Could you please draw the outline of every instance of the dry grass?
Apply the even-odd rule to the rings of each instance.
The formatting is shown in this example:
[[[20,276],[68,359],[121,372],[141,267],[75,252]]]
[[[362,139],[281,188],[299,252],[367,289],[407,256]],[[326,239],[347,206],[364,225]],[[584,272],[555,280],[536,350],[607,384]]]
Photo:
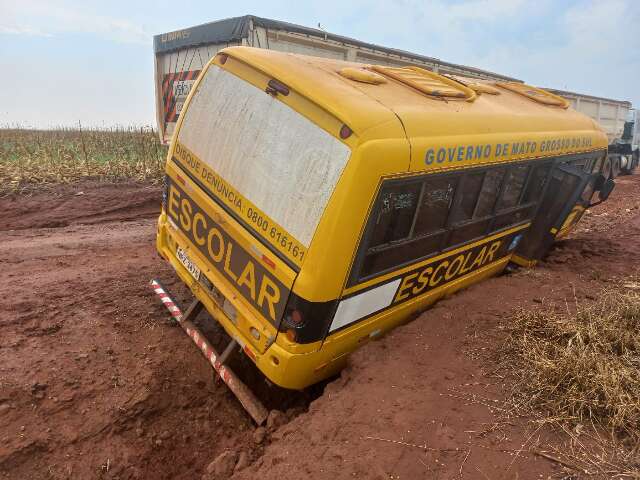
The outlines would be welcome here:
[[[537,311],[519,310],[508,326],[509,336],[502,349],[502,362],[514,379],[510,405],[521,414],[534,418],[537,424],[551,424],[566,435],[568,443],[564,449],[553,449],[553,455],[563,465],[573,465],[577,472],[609,478],[640,478],[640,284],[635,278],[611,286],[600,293],[598,299],[588,304],[580,304],[576,301],[562,312],[543,304]]]
[[[0,129],[0,195],[16,192],[24,192],[40,186],[62,183],[69,183],[84,178],[94,178],[114,181],[126,179],[145,181],[157,181],[161,180],[166,156],[166,148],[159,143],[157,133],[151,128],[118,127],[114,128],[86,130],[79,128],[62,128],[51,130],[35,130],[16,128],[8,128]]]

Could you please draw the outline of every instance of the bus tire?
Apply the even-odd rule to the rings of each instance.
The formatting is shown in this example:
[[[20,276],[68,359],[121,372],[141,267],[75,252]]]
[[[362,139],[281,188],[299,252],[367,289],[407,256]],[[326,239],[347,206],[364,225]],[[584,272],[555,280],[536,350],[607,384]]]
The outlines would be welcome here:
[[[626,175],[630,174],[631,164],[631,157],[629,156],[621,156],[620,159],[620,171],[619,175]]]

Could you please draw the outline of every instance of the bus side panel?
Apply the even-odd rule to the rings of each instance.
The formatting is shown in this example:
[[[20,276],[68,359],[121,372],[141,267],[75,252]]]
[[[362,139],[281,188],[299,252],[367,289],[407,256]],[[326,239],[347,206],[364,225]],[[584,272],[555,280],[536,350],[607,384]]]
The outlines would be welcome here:
[[[348,328],[328,337],[323,344],[322,351],[327,366],[321,370],[323,377],[327,377],[337,372],[345,366],[347,355],[363,345],[367,341],[377,338],[392,329],[411,320],[412,315],[423,311],[444,297],[469,286],[496,275],[503,271],[509,260],[508,256],[483,267],[479,270],[465,277],[450,282],[421,296],[416,297],[408,301],[387,309],[373,316],[356,323]]]
[[[365,140],[354,152],[339,181],[324,212],[306,255],[304,267],[299,273],[294,286],[294,292],[307,300],[319,302],[334,300],[341,295],[351,264],[358,246],[358,241],[366,223],[381,177],[405,172],[409,162],[409,145],[403,135],[400,123],[396,121],[379,126],[386,131],[395,131],[399,138],[390,140]],[[375,137],[375,132],[368,132],[371,136]]]
[[[512,134],[505,138],[505,134],[481,134],[460,136],[412,137],[412,150],[411,171],[417,172],[456,169],[494,163],[548,157],[554,157],[582,152],[586,153],[607,147],[606,138],[600,131],[585,130],[548,133],[546,132],[535,132]]]
[[[331,327],[331,333],[325,340],[322,349],[325,357],[336,359],[358,347],[361,343],[386,331],[407,320],[409,315],[428,307],[442,297],[501,272],[510,259],[515,245],[514,239],[519,238],[529,225],[525,224],[454,250],[407,268],[393,278],[364,291],[359,291],[342,299]],[[387,289],[391,295],[384,295]],[[372,303],[376,304],[370,309]]]
[[[277,342],[269,349],[268,354],[283,359],[289,359],[293,361],[280,361],[280,366],[276,367],[264,356],[260,357],[257,363],[268,375],[273,382],[283,387],[293,389],[301,389],[335,375],[346,366],[348,355],[370,340],[377,338],[396,327],[409,321],[412,315],[424,310],[442,298],[464,288],[500,273],[508,263],[509,257],[505,256],[465,277],[451,281],[425,294],[381,311],[326,338],[318,352],[292,355]]]

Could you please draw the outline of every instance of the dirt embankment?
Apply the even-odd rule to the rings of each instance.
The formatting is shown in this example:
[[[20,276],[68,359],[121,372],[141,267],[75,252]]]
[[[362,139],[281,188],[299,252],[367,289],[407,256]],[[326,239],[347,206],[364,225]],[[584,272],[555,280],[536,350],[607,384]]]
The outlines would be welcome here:
[[[494,375],[496,366],[491,360],[503,338],[500,326],[517,306],[538,309],[542,303],[566,308],[565,301],[589,301],[609,280],[638,272],[640,261],[640,176],[620,178],[615,192],[610,201],[592,209],[573,238],[560,242],[550,256],[538,268],[488,280],[439,303],[412,322],[396,330],[380,341],[371,343],[352,355],[350,366],[337,381],[327,387],[323,396],[311,404],[309,413],[298,417],[272,435],[272,443],[257,463],[234,477],[239,479],[262,478],[295,479],[303,477],[328,479],[379,478],[404,478],[535,479],[558,473],[559,466],[531,452],[538,441],[557,441],[549,431],[532,429],[524,421],[512,419],[509,423],[499,422],[501,402],[508,388]]]
[[[340,379],[328,385],[321,397],[311,403],[308,411],[279,428],[256,432],[247,416],[180,329],[172,326],[147,285],[150,278],[159,278],[182,302],[189,295],[154,250],[155,219],[160,195],[158,188],[141,185],[78,185],[28,197],[0,199],[0,261],[2,269],[0,287],[0,478],[22,479],[31,478],[200,478],[207,465],[223,451],[243,451],[244,465],[258,459],[246,469],[237,468],[236,478],[491,478],[541,478],[553,473],[558,466],[531,453],[528,447],[544,431],[532,435],[521,422],[495,423],[504,386],[491,374],[496,367],[488,361],[501,339],[500,323],[520,304],[536,308],[543,301],[564,305],[564,299],[586,299],[611,278],[632,273],[638,266],[640,223],[640,176],[622,178],[610,201],[590,212],[573,238],[561,242],[546,262],[532,272],[521,272],[486,281],[443,301],[411,323],[357,352]],[[298,412],[309,398],[295,394],[287,398],[260,383],[261,394],[271,396],[271,406]],[[215,341],[221,340],[217,328],[201,316],[200,320]]]
[[[48,188],[32,195],[24,196],[13,194],[0,199],[3,214],[0,218],[0,231],[45,228],[57,228],[75,224],[90,224],[110,222],[120,223],[126,221],[151,218],[158,213],[161,194],[160,187],[138,183],[130,183],[114,184],[95,181],[89,181],[78,184],[62,185]]]

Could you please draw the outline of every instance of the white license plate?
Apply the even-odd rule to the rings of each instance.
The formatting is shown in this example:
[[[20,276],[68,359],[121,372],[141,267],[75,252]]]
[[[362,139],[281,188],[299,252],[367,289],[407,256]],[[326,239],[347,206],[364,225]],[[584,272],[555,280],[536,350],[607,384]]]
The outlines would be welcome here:
[[[200,270],[193,262],[182,248],[178,247],[177,249],[176,256],[178,259],[191,275],[197,280],[199,280],[201,272]]]

